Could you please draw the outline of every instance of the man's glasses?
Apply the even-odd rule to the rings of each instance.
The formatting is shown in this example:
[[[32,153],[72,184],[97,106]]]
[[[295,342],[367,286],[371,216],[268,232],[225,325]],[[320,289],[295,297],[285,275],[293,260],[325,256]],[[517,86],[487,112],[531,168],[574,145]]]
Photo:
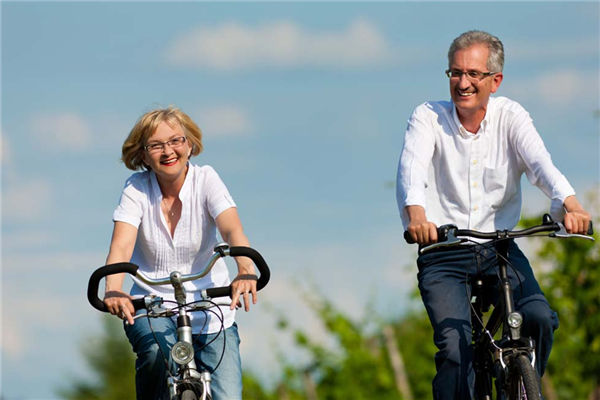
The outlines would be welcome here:
[[[157,153],[163,151],[165,145],[169,145],[169,147],[173,148],[177,148],[183,145],[186,141],[186,137],[180,136],[181,137],[176,137],[169,140],[165,142],[153,142],[143,147],[149,153]]]
[[[445,71],[448,78],[453,79],[461,79],[462,75],[466,75],[467,79],[472,82],[478,82],[487,77],[497,74],[499,72],[482,72],[474,70],[464,71],[459,70],[455,69],[449,69]]]

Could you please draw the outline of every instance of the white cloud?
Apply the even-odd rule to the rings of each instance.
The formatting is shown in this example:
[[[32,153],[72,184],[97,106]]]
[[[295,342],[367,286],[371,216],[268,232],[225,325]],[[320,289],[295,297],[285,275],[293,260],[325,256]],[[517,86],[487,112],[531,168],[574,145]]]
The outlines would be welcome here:
[[[379,65],[386,63],[393,52],[384,37],[373,23],[364,19],[357,19],[349,24],[345,29],[339,31],[313,32],[291,21],[278,21],[256,27],[243,26],[233,22],[210,28],[201,27],[176,38],[167,50],[166,57],[170,64],[182,67],[195,67],[225,70],[247,69],[257,67],[277,67],[292,68],[305,66],[318,67],[357,67]]]
[[[49,182],[39,179],[26,182],[10,185],[4,188],[2,195],[3,219],[6,221],[34,221],[49,211],[53,196],[53,191]]]
[[[221,137],[244,136],[253,131],[253,123],[247,111],[239,107],[231,105],[224,105],[222,106],[208,107],[198,110],[197,115],[198,115],[197,122],[204,133],[210,136]]]
[[[588,74],[581,75],[581,71],[569,70],[558,70],[549,72],[540,76],[535,83],[542,100],[547,104],[559,106],[573,104],[577,98],[581,98],[584,95],[597,95],[597,84],[592,86]]]
[[[64,113],[38,115],[33,118],[31,125],[35,135],[46,148],[74,151],[78,151],[86,149],[91,145],[92,139],[92,132],[87,121],[83,117],[71,112],[62,112]]]
[[[570,58],[593,57],[597,57],[598,51],[598,38],[594,36],[593,37],[576,39],[568,39],[560,41],[545,42],[537,42],[525,40],[520,36],[514,43],[510,40],[505,40],[505,51],[507,56],[512,62],[526,60],[532,60],[537,62],[545,60],[550,60],[554,62],[558,59],[566,60]]]
[[[518,80],[511,78],[501,89],[502,93],[498,94],[525,101],[540,102],[545,105],[555,108],[574,106],[577,104],[594,104],[597,100],[597,93],[598,81],[597,72],[587,70],[565,69],[558,70],[550,70],[543,73],[533,79],[525,78]]]

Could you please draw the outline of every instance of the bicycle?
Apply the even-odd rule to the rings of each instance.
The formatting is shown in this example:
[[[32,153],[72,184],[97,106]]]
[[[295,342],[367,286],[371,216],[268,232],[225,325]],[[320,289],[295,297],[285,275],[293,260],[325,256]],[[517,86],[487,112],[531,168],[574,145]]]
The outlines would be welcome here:
[[[471,242],[476,246],[482,244],[471,239],[490,239],[497,252],[499,286],[475,275],[471,280],[471,312],[473,360],[473,368],[475,372],[475,399],[480,400],[491,400],[493,396],[492,382],[494,381],[497,399],[518,400],[542,400],[540,379],[534,367],[536,359],[535,344],[532,339],[521,335],[521,327],[523,323],[523,315],[515,309],[512,290],[507,273],[510,263],[507,256],[509,240],[534,235],[561,238],[577,237],[592,240],[593,229],[591,223],[587,235],[569,234],[561,223],[554,222],[549,214],[544,214],[541,224],[517,231],[499,230],[492,232],[483,232],[465,229],[459,229],[454,225],[445,225],[438,227],[438,242],[419,248],[420,254],[436,249],[461,245],[466,242]],[[490,308],[489,289],[498,290],[498,299],[490,313]],[[406,231],[403,236],[408,243],[415,243]],[[484,314],[489,314],[488,321],[484,324]],[[494,338],[502,327],[500,339]]]
[[[253,261],[260,273],[257,283],[257,291],[263,288],[268,282],[270,278],[270,271],[263,257],[254,249],[247,247],[230,247],[226,244],[219,244],[214,248],[214,252],[204,269],[199,273],[184,275],[177,271],[172,272],[168,278],[153,279],[140,271],[137,265],[127,262],[106,265],[97,269],[90,277],[87,294],[88,300],[93,307],[102,312],[108,312],[106,305],[98,296],[99,283],[102,278],[112,274],[127,273],[150,285],[162,285],[169,284],[173,286],[176,302],[169,301],[155,295],[148,295],[132,300],[135,310],[146,309],[146,314],[135,315],[134,319],[141,318],[152,318],[177,316],[177,340],[171,349],[170,355],[179,368],[177,374],[168,376],[167,383],[171,400],[212,400],[210,385],[211,379],[209,372],[198,368],[194,359],[194,351],[192,339],[192,330],[188,313],[194,312],[211,312],[219,316],[212,308],[226,304],[217,304],[211,299],[222,297],[232,297],[231,286],[204,289],[201,293],[202,300],[186,303],[186,293],[182,283],[202,278],[210,272],[218,259],[227,256],[235,257],[242,256],[248,257]],[[175,303],[175,306],[168,308],[163,307],[167,303]],[[224,332],[222,324],[220,332]],[[224,322],[221,315],[220,320]],[[168,365],[167,359],[163,356]]]

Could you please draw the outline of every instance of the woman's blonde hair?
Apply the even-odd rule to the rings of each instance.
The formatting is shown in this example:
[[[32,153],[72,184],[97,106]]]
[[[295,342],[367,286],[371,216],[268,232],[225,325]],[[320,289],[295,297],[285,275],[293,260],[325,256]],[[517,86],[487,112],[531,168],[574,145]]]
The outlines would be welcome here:
[[[121,159],[127,168],[135,171],[143,168],[148,169],[149,167],[143,162],[144,152],[144,147],[161,122],[165,122],[172,127],[176,125],[181,126],[185,134],[187,140],[190,142],[192,150],[190,156],[197,155],[203,150],[202,139],[202,133],[200,129],[190,117],[179,109],[173,106],[162,109],[156,109],[148,112],[141,116],[132,129],[125,141],[122,147],[122,154]]]

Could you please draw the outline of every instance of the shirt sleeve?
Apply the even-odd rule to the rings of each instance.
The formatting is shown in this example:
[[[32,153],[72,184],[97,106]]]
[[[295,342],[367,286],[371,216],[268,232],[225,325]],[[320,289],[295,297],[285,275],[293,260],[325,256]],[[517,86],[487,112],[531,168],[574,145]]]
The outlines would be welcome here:
[[[118,205],[113,214],[113,221],[125,222],[132,225],[137,228],[138,228],[141,222],[143,213],[142,200],[143,194],[140,187],[136,183],[136,179],[132,176],[126,182]]]
[[[227,188],[215,170],[207,165],[204,186],[204,192],[207,208],[212,218],[215,219],[219,214],[228,209],[236,206],[236,205]]]
[[[567,197],[575,194],[575,191],[566,178],[553,163],[551,157],[544,144],[542,139],[537,131],[529,114],[523,109],[515,115],[513,123],[513,131],[514,143],[517,152],[525,167],[525,172],[530,182],[541,189],[546,196],[551,199],[551,204],[550,211],[554,219],[561,220],[564,216],[563,203]]]
[[[426,208],[426,198],[425,191],[427,184],[429,166],[431,165],[433,153],[435,148],[435,141],[429,114],[431,111],[424,105],[417,107],[409,119],[404,138],[404,143],[398,167],[396,192],[397,204],[405,226],[407,225],[407,217],[405,207],[411,205],[419,205]]]

